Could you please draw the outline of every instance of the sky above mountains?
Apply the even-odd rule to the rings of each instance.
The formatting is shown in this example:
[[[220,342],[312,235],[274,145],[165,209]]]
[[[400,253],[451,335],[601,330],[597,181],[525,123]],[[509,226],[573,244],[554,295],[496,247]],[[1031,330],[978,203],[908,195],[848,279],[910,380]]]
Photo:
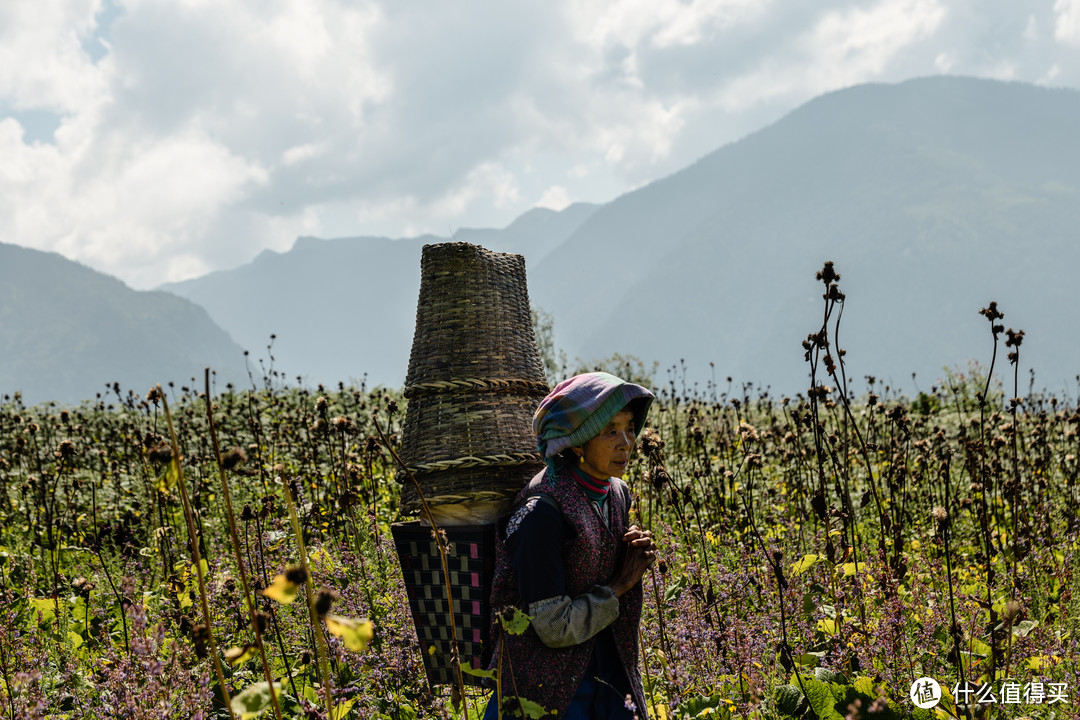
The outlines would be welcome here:
[[[765,125],[818,94],[865,82],[892,82],[918,76],[956,74],[1080,88],[1080,0],[1041,0],[1025,3],[978,0],[784,0],[643,0],[539,2],[357,2],[342,0],[16,0],[0,4],[0,240],[60,253],[144,289],[245,263],[264,249],[287,250],[298,236],[446,234],[461,227],[500,227],[535,205],[559,209],[574,201],[603,202],[686,166],[707,153]]]

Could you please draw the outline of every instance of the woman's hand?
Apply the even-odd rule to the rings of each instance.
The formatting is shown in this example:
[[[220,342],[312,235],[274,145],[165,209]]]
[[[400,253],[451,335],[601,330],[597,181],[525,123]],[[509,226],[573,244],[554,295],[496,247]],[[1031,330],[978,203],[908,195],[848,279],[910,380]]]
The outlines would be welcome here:
[[[650,566],[655,562],[657,549],[653,539],[651,531],[640,529],[635,525],[630,527],[623,537],[623,542],[627,543],[627,548],[622,564],[616,573],[615,578],[610,585],[611,589],[617,596],[621,596],[635,586],[641,579]]]

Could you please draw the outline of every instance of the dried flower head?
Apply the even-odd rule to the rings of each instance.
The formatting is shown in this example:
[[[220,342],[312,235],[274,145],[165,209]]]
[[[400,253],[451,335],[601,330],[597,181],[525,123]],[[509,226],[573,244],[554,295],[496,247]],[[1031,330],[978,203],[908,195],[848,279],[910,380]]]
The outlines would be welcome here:
[[[233,447],[222,455],[222,465],[227,470],[231,470],[246,463],[248,458],[245,452],[240,447]]]
[[[332,589],[324,587],[320,587],[316,593],[315,608],[319,616],[326,615],[335,601],[340,598],[340,594]]]
[[[287,568],[284,574],[287,580],[294,585],[302,585],[307,579],[308,575],[305,569],[301,566],[298,565]]]

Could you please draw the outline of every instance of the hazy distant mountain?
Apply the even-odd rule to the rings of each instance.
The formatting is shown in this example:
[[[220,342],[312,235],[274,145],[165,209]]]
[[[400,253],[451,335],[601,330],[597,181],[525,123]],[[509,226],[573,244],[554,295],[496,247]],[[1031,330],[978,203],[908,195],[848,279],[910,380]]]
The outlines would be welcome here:
[[[605,356],[614,348],[670,365],[685,357],[693,375],[707,379],[711,360],[718,378],[759,381],[785,393],[805,389],[808,375],[800,342],[821,324],[821,287],[813,278],[826,259],[835,261],[847,299],[839,336],[852,376],[875,375],[910,389],[913,371],[924,390],[943,374],[941,368],[975,358],[987,365],[993,345],[987,322],[976,311],[996,299],[1006,314],[1004,324],[1028,332],[1021,351],[1022,387],[1029,367],[1036,368],[1038,382],[1060,391],[1080,371],[1073,285],[1080,249],[1080,92],[972,79],[934,77],[892,85],[864,85],[820,97],[759,132],[715,152],[685,170],[623,196],[598,210],[559,248],[529,274],[534,299],[554,315],[559,342],[584,357]]]
[[[106,392],[106,385],[119,382],[125,395],[129,388],[143,395],[155,384],[175,381],[179,387],[195,376],[201,389],[204,367],[211,366],[217,371],[220,384],[243,375],[242,350],[195,304],[162,291],[137,292],[118,280],[55,254],[0,243],[0,395],[10,395],[20,390],[27,404],[50,400],[71,404]]]
[[[413,336],[420,279],[421,248],[425,244],[449,241],[450,237],[426,236],[401,240],[367,237],[333,239],[300,238],[287,253],[263,252],[251,264],[160,288],[197,302],[248,351],[267,366],[272,352],[275,368],[291,380],[300,375],[307,382],[358,381],[367,373],[372,384],[398,386],[404,381]],[[532,262],[542,258],[565,239],[598,208],[581,202],[560,212],[544,209],[530,210],[504,229],[455,229],[453,240],[476,243],[497,251],[522,253]],[[276,335],[271,351],[266,350],[271,334]]]
[[[910,390],[913,371],[924,389],[942,375],[941,366],[989,360],[992,340],[979,308],[996,299],[1006,314],[1005,325],[1026,330],[1021,366],[1037,368],[1039,382],[1059,391],[1080,369],[1072,338],[1078,328],[1071,309],[1072,270],[1080,265],[1080,92],[963,78],[929,78],[892,85],[865,85],[822,96],[747,138],[719,149],[686,169],[600,206],[575,206],[562,212],[532,211],[504,230],[455,230],[456,239],[526,254],[532,300],[554,316],[558,343],[573,357],[598,358],[619,351],[670,365],[685,357],[691,377],[725,379],[760,382],[787,394],[805,389],[808,380],[800,342],[820,325],[821,288],[813,278],[825,260],[834,260],[848,298],[840,333],[852,377],[874,375]],[[449,239],[430,237],[406,240],[359,238],[324,241],[303,238],[286,254],[265,253],[249,265],[167,288],[199,303],[244,346],[259,354],[271,332],[276,332],[275,355],[285,373],[327,383],[368,374],[374,382],[397,385],[404,379],[412,336],[422,243]]]

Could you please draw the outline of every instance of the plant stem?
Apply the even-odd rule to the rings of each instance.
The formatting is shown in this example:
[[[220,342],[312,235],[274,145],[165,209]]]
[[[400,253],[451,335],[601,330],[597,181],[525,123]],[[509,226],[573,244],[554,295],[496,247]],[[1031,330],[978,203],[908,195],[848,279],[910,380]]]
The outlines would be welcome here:
[[[172,462],[176,472],[176,480],[180,489],[186,522],[188,527],[189,539],[199,587],[199,592],[204,621],[213,662],[226,708],[231,720],[235,720],[230,695],[226,686],[224,675],[213,632],[202,564],[192,510],[189,500],[185,481],[181,467],[179,446],[166,395],[158,384],[157,389],[160,396],[168,427],[172,452]]]
[[[247,607],[249,619],[263,666],[264,678],[268,685],[272,705],[277,719],[282,720],[281,710],[278,701],[273,676],[270,669],[257,619],[256,606],[250,592],[246,568],[240,550],[240,544],[236,528],[229,487],[217,437],[212,408],[212,402],[210,394],[210,369],[205,368],[205,401],[208,426],[224,498],[230,536],[241,580],[245,603]]]

